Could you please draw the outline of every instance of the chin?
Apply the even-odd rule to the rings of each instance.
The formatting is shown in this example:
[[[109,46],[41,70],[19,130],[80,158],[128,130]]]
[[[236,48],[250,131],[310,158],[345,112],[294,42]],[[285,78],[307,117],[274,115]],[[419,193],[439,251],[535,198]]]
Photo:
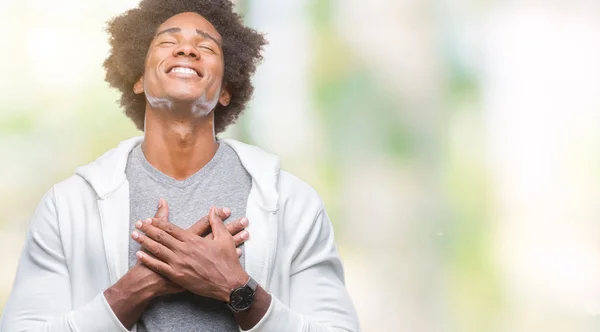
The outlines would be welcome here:
[[[204,91],[195,91],[191,89],[182,88],[180,89],[176,89],[172,91],[165,91],[166,93],[166,97],[174,101],[185,101],[192,102],[200,98],[204,95]]]
[[[180,96],[175,96],[169,97],[171,104],[172,109],[181,111],[190,112],[194,116],[202,117],[210,114],[217,104],[218,100],[209,101],[203,96]]]

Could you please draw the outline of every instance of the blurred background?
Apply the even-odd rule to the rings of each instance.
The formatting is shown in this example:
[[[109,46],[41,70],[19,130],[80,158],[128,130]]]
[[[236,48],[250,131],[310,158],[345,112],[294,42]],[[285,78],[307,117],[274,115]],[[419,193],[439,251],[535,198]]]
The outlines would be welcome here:
[[[333,221],[346,272],[347,286],[355,303],[363,331],[499,331],[597,331],[600,326],[600,3],[596,0],[512,1],[426,0],[238,0],[238,8],[249,25],[265,33],[270,43],[255,77],[256,95],[242,118],[221,137],[234,137],[281,155],[283,166],[318,189]],[[105,84],[102,63],[108,53],[107,36],[103,30],[107,19],[137,5],[137,0],[0,0],[0,264],[0,311],[8,297],[31,213],[46,190],[124,139],[141,134],[117,105],[118,93]]]

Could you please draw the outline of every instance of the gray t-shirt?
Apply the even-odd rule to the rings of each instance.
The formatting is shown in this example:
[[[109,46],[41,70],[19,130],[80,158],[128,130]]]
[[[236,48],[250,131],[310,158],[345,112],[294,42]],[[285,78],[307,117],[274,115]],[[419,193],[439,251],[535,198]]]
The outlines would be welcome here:
[[[130,188],[130,231],[135,230],[134,223],[138,220],[152,217],[156,214],[159,197],[166,199],[169,207],[169,220],[180,227],[186,229],[208,213],[211,206],[231,208],[231,215],[224,223],[230,222],[246,215],[247,201],[251,186],[251,178],[241,163],[235,151],[224,143],[219,143],[219,147],[213,158],[202,168],[185,180],[177,180],[159,171],[147,161],[141,149],[141,144],[135,147],[129,155],[126,168],[126,174]],[[209,298],[203,297],[187,292],[159,297],[152,300],[138,321],[138,332],[204,331],[238,331],[238,326],[230,310],[222,302]],[[140,249],[140,245],[130,238],[129,251],[129,267],[134,266],[137,260],[135,253]],[[241,260],[243,265],[244,260],[243,253]],[[241,246],[243,252],[245,247]]]

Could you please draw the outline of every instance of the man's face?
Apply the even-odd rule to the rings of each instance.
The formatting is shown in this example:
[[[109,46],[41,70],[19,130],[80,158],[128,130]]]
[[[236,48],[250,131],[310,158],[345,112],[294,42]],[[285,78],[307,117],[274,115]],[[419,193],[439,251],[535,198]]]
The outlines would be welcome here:
[[[178,14],[170,18],[158,27],[156,34],[151,43],[146,58],[144,75],[134,86],[134,93],[145,93],[148,103],[155,108],[165,107],[170,108],[175,104],[192,105],[193,112],[202,115],[208,114],[219,102],[226,106],[229,102],[229,94],[226,90],[221,88],[224,70],[224,60],[221,46],[222,40],[220,35],[211,23],[197,13],[186,12]]]

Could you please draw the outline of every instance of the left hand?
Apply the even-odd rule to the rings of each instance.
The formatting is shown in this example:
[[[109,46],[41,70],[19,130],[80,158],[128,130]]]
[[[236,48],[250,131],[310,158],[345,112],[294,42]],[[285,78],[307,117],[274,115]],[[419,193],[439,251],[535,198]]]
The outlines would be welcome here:
[[[243,286],[247,281],[249,277],[240,264],[234,240],[217,214],[215,207],[211,207],[209,214],[209,222],[214,236],[213,240],[206,239],[186,231],[171,223],[165,222],[159,219],[148,219],[139,225],[138,229],[145,233],[140,235],[135,240],[154,256],[139,250],[136,255],[141,262],[152,270],[164,276],[195,294],[220,300],[229,303],[231,291],[235,288]]]

